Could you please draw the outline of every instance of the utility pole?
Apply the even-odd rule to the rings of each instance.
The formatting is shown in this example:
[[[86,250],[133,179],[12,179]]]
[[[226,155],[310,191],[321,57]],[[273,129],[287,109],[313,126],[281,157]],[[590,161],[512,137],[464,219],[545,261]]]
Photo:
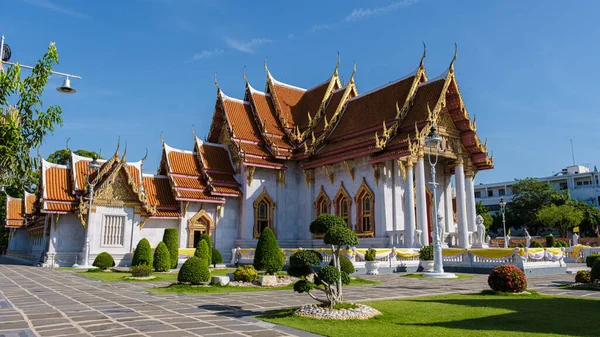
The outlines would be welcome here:
[[[576,165],[574,153],[573,143],[573,139],[571,137],[570,141],[571,143],[572,157],[573,165]]]

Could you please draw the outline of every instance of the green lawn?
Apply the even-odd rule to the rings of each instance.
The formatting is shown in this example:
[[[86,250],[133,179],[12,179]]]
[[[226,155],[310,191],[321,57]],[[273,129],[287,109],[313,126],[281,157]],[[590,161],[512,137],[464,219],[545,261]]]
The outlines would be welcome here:
[[[245,292],[250,292],[280,290],[284,290],[293,291],[293,284],[283,287],[272,288],[270,287],[247,287],[225,286],[195,286],[180,284],[173,284],[166,287],[149,288],[145,290],[157,294],[171,294],[175,293],[180,294],[207,294],[222,293]],[[380,282],[358,278],[354,278],[348,286],[370,285],[379,283]]]
[[[101,272],[77,272],[77,274],[82,276],[107,282],[155,282],[160,281],[177,282],[177,272],[171,273],[153,273],[152,275],[157,277],[155,279],[149,280],[129,280],[124,278],[130,277],[132,273],[126,272],[115,272],[111,271]],[[224,276],[228,273],[232,273],[235,269],[215,269],[211,271],[211,276]]]
[[[456,274],[457,278],[449,279],[440,279],[428,277],[423,276],[423,274],[406,274],[401,277],[414,278],[432,280],[451,280],[470,279],[475,278],[475,276],[471,275],[460,274]]]
[[[345,321],[317,320],[295,316],[292,309],[270,312],[256,317],[262,320],[327,336],[445,336],[477,337],[486,336],[496,337],[507,336],[598,336],[597,321],[600,300],[534,295],[519,295],[503,296],[474,294],[472,295],[448,295],[399,300],[377,301],[364,303],[379,310],[383,314],[366,321]]]

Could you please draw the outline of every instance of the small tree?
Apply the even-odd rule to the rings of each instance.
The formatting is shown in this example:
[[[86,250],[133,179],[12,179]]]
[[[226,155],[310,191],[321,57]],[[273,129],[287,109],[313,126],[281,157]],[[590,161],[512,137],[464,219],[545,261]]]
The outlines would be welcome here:
[[[197,285],[210,280],[210,272],[207,265],[205,260],[195,256],[193,256],[184,262],[178,274],[178,282],[189,283],[193,285]]]
[[[323,304],[332,307],[343,300],[342,286],[350,283],[350,277],[346,272],[341,271],[340,256],[340,251],[343,246],[351,246],[359,244],[359,238],[352,230],[348,228],[344,220],[337,216],[329,214],[321,214],[310,226],[311,234],[324,234],[324,243],[331,246],[333,257],[333,265],[324,266],[315,273],[315,267],[319,266],[322,260],[321,255],[313,251],[303,250],[294,253],[290,258],[290,267],[288,270],[288,275],[301,278],[294,285],[294,291],[301,293],[307,293],[310,297]],[[326,299],[319,298],[311,292],[316,289],[325,293]]]
[[[195,256],[202,259],[206,261],[207,268],[211,263],[211,260],[207,259],[209,258],[209,249],[205,240],[199,240],[194,255]]]
[[[268,274],[273,275],[282,269],[285,263],[279,246],[276,237],[270,228],[265,228],[262,233],[257,244],[254,260],[253,264],[256,270],[260,270],[264,271]]]
[[[132,261],[132,266],[137,266],[142,265],[152,266],[152,252],[150,244],[146,238],[141,239],[136,247]]]
[[[560,232],[562,237],[566,237],[567,231],[577,226],[583,219],[583,213],[572,205],[566,204],[560,206],[552,205],[544,207],[538,211],[537,216],[538,221],[550,228],[556,229]]]
[[[153,264],[155,271],[160,272],[165,272],[170,269],[171,263],[168,249],[164,242],[161,241],[156,248],[154,253]]]
[[[170,269],[177,268],[178,263],[178,259],[179,253],[178,255],[179,246],[178,229],[174,228],[168,228],[164,230],[163,241],[167,247],[169,251],[170,261],[171,262]]]
[[[223,261],[222,255],[221,254],[218,249],[217,249],[213,247],[212,250],[212,260],[213,268],[214,266],[216,269],[216,265],[222,263]]]
[[[208,261],[210,265],[212,261],[212,242],[211,238],[208,234],[204,234],[201,236],[201,240],[203,240],[206,242],[208,250]]]
[[[102,253],[98,254],[93,263],[93,266],[97,267],[103,270],[107,269],[116,265],[115,264],[113,257],[107,252],[100,252]]]

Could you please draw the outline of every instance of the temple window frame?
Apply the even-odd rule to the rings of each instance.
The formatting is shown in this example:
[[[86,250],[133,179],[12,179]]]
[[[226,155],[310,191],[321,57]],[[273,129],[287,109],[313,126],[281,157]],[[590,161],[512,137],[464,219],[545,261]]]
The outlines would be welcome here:
[[[331,200],[326,193],[324,189],[323,185],[321,185],[321,189],[315,201],[314,206],[316,217],[317,217],[322,214],[331,214]]]
[[[348,227],[352,229],[351,215],[352,203],[352,199],[346,190],[343,183],[342,181],[334,199],[334,214],[342,218],[347,223]],[[345,200],[347,203],[347,214],[342,214],[342,202]]]
[[[253,236],[256,240],[259,238],[265,228],[270,228],[275,234],[274,225],[274,212],[276,205],[274,201],[268,193],[265,186],[262,192],[253,203],[254,211],[254,215]],[[261,212],[261,206],[267,207],[266,208],[265,212]]]
[[[361,237],[375,237],[375,196],[373,191],[367,184],[364,176],[362,183],[355,196],[355,201],[357,205],[357,225],[354,231]]]

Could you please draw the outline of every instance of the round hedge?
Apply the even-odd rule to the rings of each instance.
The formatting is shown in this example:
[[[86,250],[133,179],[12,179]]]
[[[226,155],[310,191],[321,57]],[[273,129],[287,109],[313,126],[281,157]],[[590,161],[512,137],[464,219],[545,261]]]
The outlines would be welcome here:
[[[525,275],[522,270],[515,266],[507,264],[499,266],[493,269],[488,278],[488,284],[492,290],[500,292],[515,293],[521,292],[527,289],[527,280]]]
[[[136,247],[132,261],[132,266],[138,266],[143,264],[146,265],[151,266],[153,265],[152,260],[152,252],[150,244],[146,238],[141,239]]]
[[[351,274],[355,272],[355,268],[351,260],[344,255],[340,255],[339,258],[341,271],[347,273],[347,274]],[[335,261],[331,260],[329,264],[329,265],[333,266]]]
[[[178,263],[179,237],[177,228],[167,228],[164,232],[163,237],[163,241],[167,247],[169,251],[170,263],[170,268],[172,269],[177,268]]]
[[[346,223],[341,217],[331,214],[325,213],[318,216],[310,225],[309,229],[312,234],[325,234],[330,229],[337,226],[343,227],[347,227]]]
[[[178,276],[178,282],[189,283],[193,285],[197,285],[206,282],[210,281],[210,272],[209,272],[206,260],[195,256],[193,256],[184,262],[180,270]]]
[[[323,266],[317,273],[317,275],[319,279],[319,281],[325,282],[330,285],[332,285],[337,282],[340,278],[341,275],[339,270],[333,266]]]
[[[223,260],[222,256],[218,249],[213,247],[212,250],[212,254],[211,263],[212,263],[215,268],[217,264],[221,264],[223,261]]]
[[[294,285],[294,291],[298,293],[302,293],[311,291],[315,287],[314,283],[306,281],[307,280],[298,280]]]
[[[169,251],[165,243],[161,241],[156,248],[154,253],[153,262],[153,266],[155,271],[160,272],[165,272],[171,269],[171,263],[170,258]]]
[[[204,234],[201,236],[201,240],[205,241],[207,245],[208,250],[207,253],[209,264],[213,263],[212,262],[212,242],[211,238],[208,234]]]
[[[93,263],[93,266],[97,267],[103,270],[107,269],[116,265],[115,264],[113,257],[107,252],[101,252],[101,253],[97,255]]]
[[[543,248],[543,245],[538,241],[532,241],[530,245],[530,248]]]
[[[600,281],[600,259],[597,259],[593,264],[590,273],[591,280],[592,282],[596,282]]]
[[[288,275],[294,277],[299,277],[308,276],[312,271],[312,267],[320,265],[323,259],[321,254],[313,250],[299,250],[290,256],[290,265],[287,271]]]
[[[355,232],[349,228],[345,226],[334,226],[327,231],[324,237],[324,243],[328,245],[353,246],[359,244],[359,239]]]
[[[586,257],[586,263],[587,267],[592,268],[593,265],[596,260],[600,260],[600,254],[596,253],[595,254],[591,254]]]
[[[272,275],[279,271],[283,268],[285,261],[282,256],[281,251],[275,236],[270,228],[265,228],[262,233],[257,244],[254,260],[253,264],[256,270],[261,270]]]
[[[207,265],[207,268],[210,264],[212,260],[209,260],[209,249],[205,240],[199,240],[195,251],[194,256],[198,257],[206,261]]]
[[[575,278],[575,282],[580,283],[585,283],[587,284],[592,283],[591,275],[590,271],[584,270],[579,270],[576,275]]]
[[[552,234],[545,236],[546,240],[546,247],[555,247],[556,243],[555,238]]]

